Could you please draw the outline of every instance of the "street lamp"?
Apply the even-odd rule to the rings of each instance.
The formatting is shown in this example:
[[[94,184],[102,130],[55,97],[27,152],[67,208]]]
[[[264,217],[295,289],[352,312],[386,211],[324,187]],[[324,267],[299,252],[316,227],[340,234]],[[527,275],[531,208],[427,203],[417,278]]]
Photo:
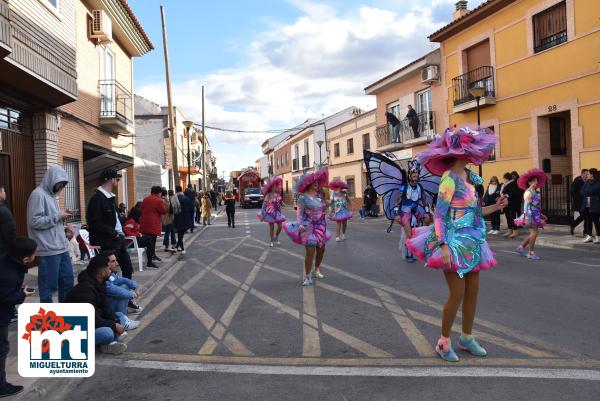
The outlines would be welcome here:
[[[189,185],[191,182],[191,166],[190,145],[190,130],[194,123],[193,121],[185,120],[187,121],[183,121],[183,123],[186,129],[187,137],[187,184]]]
[[[477,121],[477,128],[480,129],[480,101],[481,97],[485,94],[485,88],[480,86],[473,86],[469,89],[469,93],[474,97],[476,101]],[[482,174],[482,166],[481,164],[477,167],[479,167],[479,175],[481,178]]]
[[[323,140],[320,140],[316,141],[316,143],[319,147],[319,164],[321,167],[322,163],[322,155],[321,148],[324,143],[324,141]]]

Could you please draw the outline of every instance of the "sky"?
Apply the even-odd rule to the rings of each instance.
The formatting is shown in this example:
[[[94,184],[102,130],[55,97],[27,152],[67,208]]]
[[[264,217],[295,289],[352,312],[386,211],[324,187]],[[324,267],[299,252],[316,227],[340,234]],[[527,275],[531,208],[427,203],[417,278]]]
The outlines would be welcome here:
[[[337,0],[323,1],[301,0],[229,0],[225,1],[189,0],[129,0],[130,5],[153,43],[155,50],[134,61],[135,93],[166,106],[166,89],[161,28],[160,5],[164,5],[165,10],[174,105],[181,109],[187,118],[199,123],[201,119],[201,86],[205,86],[205,123],[210,126],[237,130],[254,131],[284,129],[294,127],[309,118],[322,118],[353,105],[367,111],[375,108],[375,97],[363,95],[365,87],[437,47],[428,41],[427,36],[451,21],[455,0]],[[260,144],[274,134],[262,133],[232,133],[207,129],[207,137],[216,156],[219,175],[253,165],[262,155]],[[484,0],[469,0],[469,10],[481,4]]]

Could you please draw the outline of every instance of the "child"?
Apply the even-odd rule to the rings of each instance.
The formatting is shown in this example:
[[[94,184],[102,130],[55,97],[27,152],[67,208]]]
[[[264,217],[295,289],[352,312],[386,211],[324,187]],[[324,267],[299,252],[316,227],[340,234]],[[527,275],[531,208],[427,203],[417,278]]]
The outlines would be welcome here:
[[[23,390],[23,386],[16,386],[6,382],[6,375],[5,368],[6,358],[9,352],[8,331],[8,327],[14,312],[15,305],[22,304],[25,300],[25,298],[32,295],[35,291],[23,285],[24,277],[27,272],[29,264],[34,260],[37,247],[36,242],[32,239],[21,237],[17,237],[11,246],[8,254],[3,257],[0,261],[0,294],[0,333],[0,397],[10,396],[19,393]]]
[[[352,213],[350,200],[347,193],[349,187],[347,183],[341,180],[335,180],[330,183],[329,187],[333,192],[331,196],[331,210],[328,216],[329,219],[335,222],[337,226],[336,237],[336,242],[338,242],[346,240],[347,221],[352,217],[353,213]]]
[[[88,226],[84,223],[80,228],[78,235],[76,237],[76,241],[78,242],[80,254],[80,263],[83,263],[85,260],[85,256],[87,256],[89,261],[90,257],[88,249],[89,242],[88,244],[84,238],[85,237],[89,240],[89,235]]]
[[[516,250],[520,255],[525,256],[531,260],[537,260],[542,259],[534,253],[535,243],[539,232],[539,228],[543,228],[547,217],[541,213],[541,199],[538,188],[546,183],[546,175],[542,170],[534,168],[528,171],[518,179],[517,184],[520,189],[526,190],[523,195],[524,203],[524,207],[523,214],[514,220],[515,225],[521,227],[527,224],[530,229],[530,233]],[[525,246],[528,246],[529,251],[526,256]]]
[[[224,201],[226,208],[226,212],[228,220],[228,227],[233,228],[235,228],[235,198],[232,192],[233,191],[227,191],[225,195]]]
[[[66,238],[68,239],[68,244],[69,254],[71,258],[73,264],[83,264],[78,243],[74,236],[74,233],[72,229],[66,226],[65,231]]]

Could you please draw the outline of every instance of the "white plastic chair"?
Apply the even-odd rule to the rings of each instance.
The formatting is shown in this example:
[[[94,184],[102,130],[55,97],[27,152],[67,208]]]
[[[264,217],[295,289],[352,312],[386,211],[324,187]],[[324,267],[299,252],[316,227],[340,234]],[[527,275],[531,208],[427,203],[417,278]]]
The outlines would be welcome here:
[[[79,231],[79,235],[80,235],[84,242],[89,255],[90,260],[91,259],[96,255],[96,251],[98,247],[90,245],[89,238],[90,235],[88,231],[84,229],[80,229]]]
[[[140,248],[138,245],[137,238],[134,236],[129,236],[124,239],[132,242],[128,245],[128,249],[132,244],[133,246],[133,251],[134,249],[137,254],[138,258],[139,271],[142,272],[143,270],[143,258],[144,252],[147,250],[144,248]]]

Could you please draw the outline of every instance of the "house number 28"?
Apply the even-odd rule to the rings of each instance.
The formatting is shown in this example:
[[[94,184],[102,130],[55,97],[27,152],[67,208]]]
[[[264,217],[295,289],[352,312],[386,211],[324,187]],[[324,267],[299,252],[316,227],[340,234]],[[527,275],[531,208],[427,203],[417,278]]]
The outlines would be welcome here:
[[[549,105],[551,106],[547,106],[548,112],[553,112],[557,111],[557,105]]]

